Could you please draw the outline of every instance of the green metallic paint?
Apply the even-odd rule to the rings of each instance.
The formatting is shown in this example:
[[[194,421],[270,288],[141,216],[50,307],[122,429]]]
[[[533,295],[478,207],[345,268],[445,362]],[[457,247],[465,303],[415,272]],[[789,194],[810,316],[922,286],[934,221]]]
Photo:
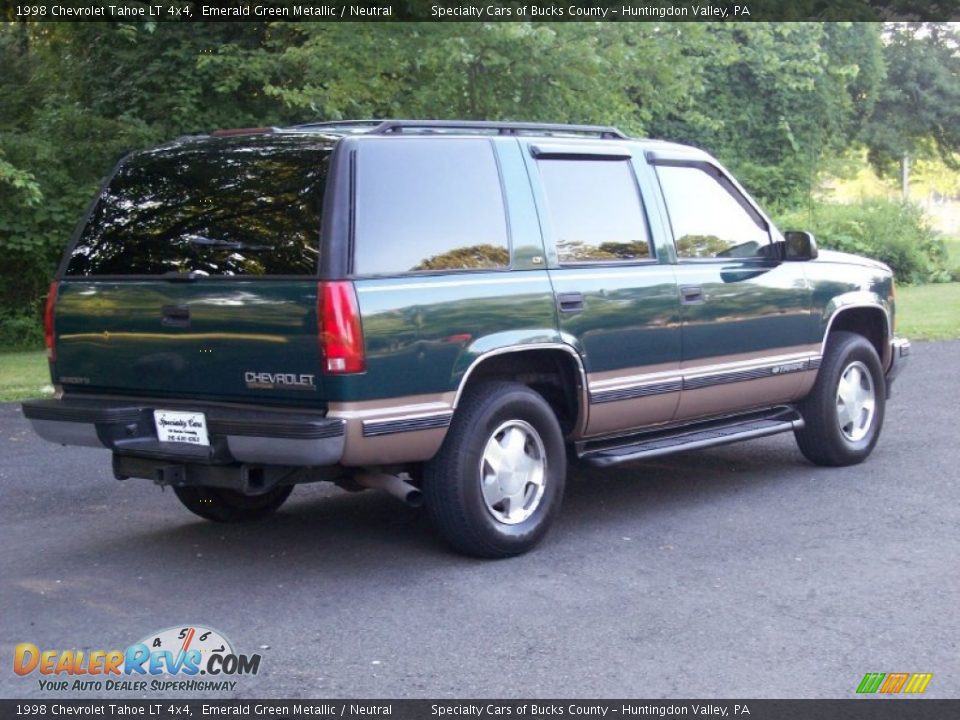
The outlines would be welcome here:
[[[555,346],[576,348],[586,372],[611,377],[649,366],[661,372],[714,357],[751,353],[777,355],[781,348],[820,342],[833,313],[864,303],[892,313],[892,280],[884,270],[835,262],[781,263],[741,260],[678,263],[658,184],[638,145],[632,145],[634,170],[644,203],[656,258],[647,262],[560,266],[527,139],[493,138],[505,193],[511,245],[511,270],[421,274],[355,280],[366,347],[367,371],[354,375],[323,376],[317,340],[316,279],[169,282],[161,280],[64,280],[56,312],[58,361],[52,368],[53,378],[73,394],[88,391],[326,408],[327,402],[350,403],[442,394],[460,390],[463,378],[479,359],[512,348]],[[314,375],[316,391],[247,388],[243,375],[246,371]],[[163,306],[184,304],[191,309],[190,327],[172,327],[161,324]],[[554,293],[581,292],[585,303],[582,312],[558,313]],[[680,305],[678,285],[702,286],[708,297],[702,305]]]
[[[546,271],[464,273],[439,277],[410,276],[403,278],[356,280],[367,351],[367,372],[362,375],[327,377],[326,386],[330,400],[355,401],[445,392],[457,389],[463,373],[478,356],[502,347],[535,343],[557,343],[561,341],[554,324],[555,315],[553,293]]]
[[[782,349],[817,341],[809,332],[810,304],[810,290],[800,263],[769,263],[754,260],[730,261],[682,262],[675,267],[679,287],[692,286],[702,288],[706,298],[702,304],[683,304],[681,311],[683,322],[683,363],[694,363],[714,357],[747,353],[782,354]]]
[[[832,319],[838,313],[854,307],[878,308],[887,317],[887,331],[892,337],[895,315],[892,274],[878,268],[820,259],[805,264],[806,271],[812,279],[812,332],[816,342],[823,340]]]
[[[367,355],[367,370],[365,374],[327,377],[325,389],[331,401],[352,402],[457,391],[465,372],[480,356],[508,347],[561,342],[557,326],[553,289],[545,269],[547,262],[531,186],[517,138],[493,138],[506,201],[511,249],[511,270],[417,274],[391,278],[356,278],[355,283],[360,304]]]
[[[652,263],[647,265],[563,268],[550,271],[556,293],[581,292],[584,297],[584,310],[578,313],[560,314],[560,328],[565,337],[573,338],[575,345],[582,354],[585,368],[588,373],[606,372],[648,365],[679,365],[681,348],[680,319],[673,268]]]
[[[555,235],[550,220],[547,201],[539,182],[533,182],[533,194],[550,262],[550,276],[556,293],[581,293],[584,297],[584,311],[577,313],[558,313],[558,322],[563,338],[581,353],[585,369],[590,374],[647,365],[675,364],[679,368],[681,348],[676,284],[671,264],[672,254],[664,239],[662,218],[656,210],[652,211],[648,199],[653,190],[642,153],[632,144],[627,146],[633,153],[632,164],[650,230],[655,259],[638,263],[593,263],[576,266],[562,266],[557,259]],[[533,181],[539,177],[530,140],[521,140],[527,171]]]
[[[92,389],[102,393],[205,398],[324,407],[324,400],[317,339],[316,303],[317,283],[312,280],[228,280],[185,282],[154,280],[108,281],[66,280],[62,282],[56,310],[57,360],[52,369],[52,379],[72,393]],[[277,387],[269,390],[247,388],[244,375],[247,371],[314,375],[315,391]],[[163,325],[163,307],[172,305],[189,307],[189,328]]]

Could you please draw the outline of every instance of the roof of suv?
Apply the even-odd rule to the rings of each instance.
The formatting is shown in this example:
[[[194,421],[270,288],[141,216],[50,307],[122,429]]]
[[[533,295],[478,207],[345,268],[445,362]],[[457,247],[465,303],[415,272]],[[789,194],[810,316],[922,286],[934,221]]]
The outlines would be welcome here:
[[[355,134],[378,135],[421,134],[433,135],[440,134],[472,134],[583,137],[626,140],[628,136],[616,127],[608,126],[538,123],[456,120],[356,120],[308,123],[282,128],[273,128],[277,132],[320,132],[341,135]]]
[[[654,149],[691,156],[709,157],[707,153],[695,147],[667,141],[632,137],[612,126],[498,121],[448,120],[347,120],[309,123],[285,127],[269,128],[272,132],[286,134],[323,134],[335,137],[354,136],[395,136],[402,135],[433,136],[472,135],[537,137],[568,140],[598,140],[629,141],[643,145],[647,149]]]
[[[263,139],[288,140],[283,144],[296,144],[297,138],[331,146],[343,137],[381,136],[385,137],[410,136],[426,137],[477,136],[522,137],[569,141],[626,141],[639,144],[648,150],[665,151],[690,157],[710,157],[704,152],[694,147],[666,141],[630,137],[614,126],[489,121],[413,120],[374,120],[370,119],[303,123],[290,126],[222,129],[205,134],[184,136],[161,147],[166,148],[179,145],[220,139],[232,146],[242,146],[247,143],[257,144]]]

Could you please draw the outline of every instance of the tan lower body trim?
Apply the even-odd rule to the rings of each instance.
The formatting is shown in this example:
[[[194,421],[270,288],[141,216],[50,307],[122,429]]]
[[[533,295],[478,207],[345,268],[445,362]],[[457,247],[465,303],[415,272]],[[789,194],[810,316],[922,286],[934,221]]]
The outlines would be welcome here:
[[[340,463],[347,466],[376,466],[426,461],[435,455],[442,444],[447,432],[447,427],[424,430],[400,432],[369,437],[363,435],[362,423],[347,420],[344,452]]]
[[[590,414],[586,438],[665,423],[675,420],[681,421],[794,401],[806,395],[815,381],[819,364],[819,345],[803,345],[779,349],[775,352],[754,352],[709,358],[684,363],[679,366],[661,365],[631,368],[590,374]]]
[[[787,374],[754,379],[742,382],[734,382],[684,390],[677,409],[676,420],[680,421],[767,406],[790,401],[796,398],[801,382],[801,375],[808,374],[815,375],[814,372],[797,372]]]
[[[647,426],[668,422],[674,417],[680,396],[679,392],[601,403],[591,404],[586,437],[615,433]]]
[[[345,422],[345,445],[341,464],[348,466],[373,466],[425,461],[435,455],[443,442],[452,414],[455,393],[450,392],[346,403],[330,403],[327,416],[344,418]]]
[[[755,408],[800,399],[810,391],[818,373],[810,366],[819,360],[819,345],[784,348],[775,354],[756,352],[726,356],[689,363],[639,367],[588,375],[590,394],[589,419],[585,431],[573,439],[611,434],[666,423]],[[350,466],[372,466],[425,461],[434,456],[441,446],[452,418],[456,393],[446,392],[329,405],[328,415],[346,420],[343,464]]]

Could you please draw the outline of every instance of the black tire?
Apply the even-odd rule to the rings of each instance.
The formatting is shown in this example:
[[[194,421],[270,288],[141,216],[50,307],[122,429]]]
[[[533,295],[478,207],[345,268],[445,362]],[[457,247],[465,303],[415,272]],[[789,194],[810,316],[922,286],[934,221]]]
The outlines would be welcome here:
[[[846,466],[860,463],[869,456],[878,440],[884,419],[886,387],[880,360],[874,347],[864,336],[850,332],[838,331],[830,334],[816,382],[811,392],[798,406],[806,427],[794,433],[802,454],[813,463],[825,466]],[[841,429],[838,405],[838,391],[841,379],[848,370],[855,366],[868,371],[873,390],[874,406],[872,417],[862,429],[866,433],[861,437],[855,437],[856,433],[847,433]]]
[[[423,490],[426,508],[432,523],[450,546],[467,555],[488,558],[503,558],[527,552],[541,540],[559,511],[566,479],[566,455],[563,437],[556,415],[544,398],[523,384],[508,382],[484,382],[469,388],[462,399],[440,451],[424,468]],[[529,500],[518,507],[515,522],[509,519],[509,511],[489,504],[490,498],[484,494],[481,464],[488,444],[497,436],[508,442],[506,433],[516,433],[518,429],[523,440],[521,460],[530,460],[542,479],[542,492],[536,484],[521,482],[523,489],[516,492]],[[494,514],[502,514],[507,520],[499,520]],[[492,484],[499,488],[502,484],[498,479]]]
[[[276,487],[261,495],[246,495],[229,489],[198,486],[173,487],[177,497],[185,507],[198,516],[211,521],[225,523],[242,523],[260,520],[272,514],[283,504],[292,492],[293,485]]]

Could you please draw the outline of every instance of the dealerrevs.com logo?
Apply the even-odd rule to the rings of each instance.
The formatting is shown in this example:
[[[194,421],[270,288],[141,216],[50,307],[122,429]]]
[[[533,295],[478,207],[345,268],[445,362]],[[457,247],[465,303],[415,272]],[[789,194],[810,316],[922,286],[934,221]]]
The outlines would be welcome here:
[[[236,653],[230,641],[218,631],[197,625],[173,627],[151,634],[122,650],[74,650],[42,649],[32,643],[20,643],[14,649],[14,672],[21,676],[37,676],[40,690],[53,692],[98,691],[232,691],[238,683],[233,677],[258,674],[262,657],[258,654],[246,655]]]

